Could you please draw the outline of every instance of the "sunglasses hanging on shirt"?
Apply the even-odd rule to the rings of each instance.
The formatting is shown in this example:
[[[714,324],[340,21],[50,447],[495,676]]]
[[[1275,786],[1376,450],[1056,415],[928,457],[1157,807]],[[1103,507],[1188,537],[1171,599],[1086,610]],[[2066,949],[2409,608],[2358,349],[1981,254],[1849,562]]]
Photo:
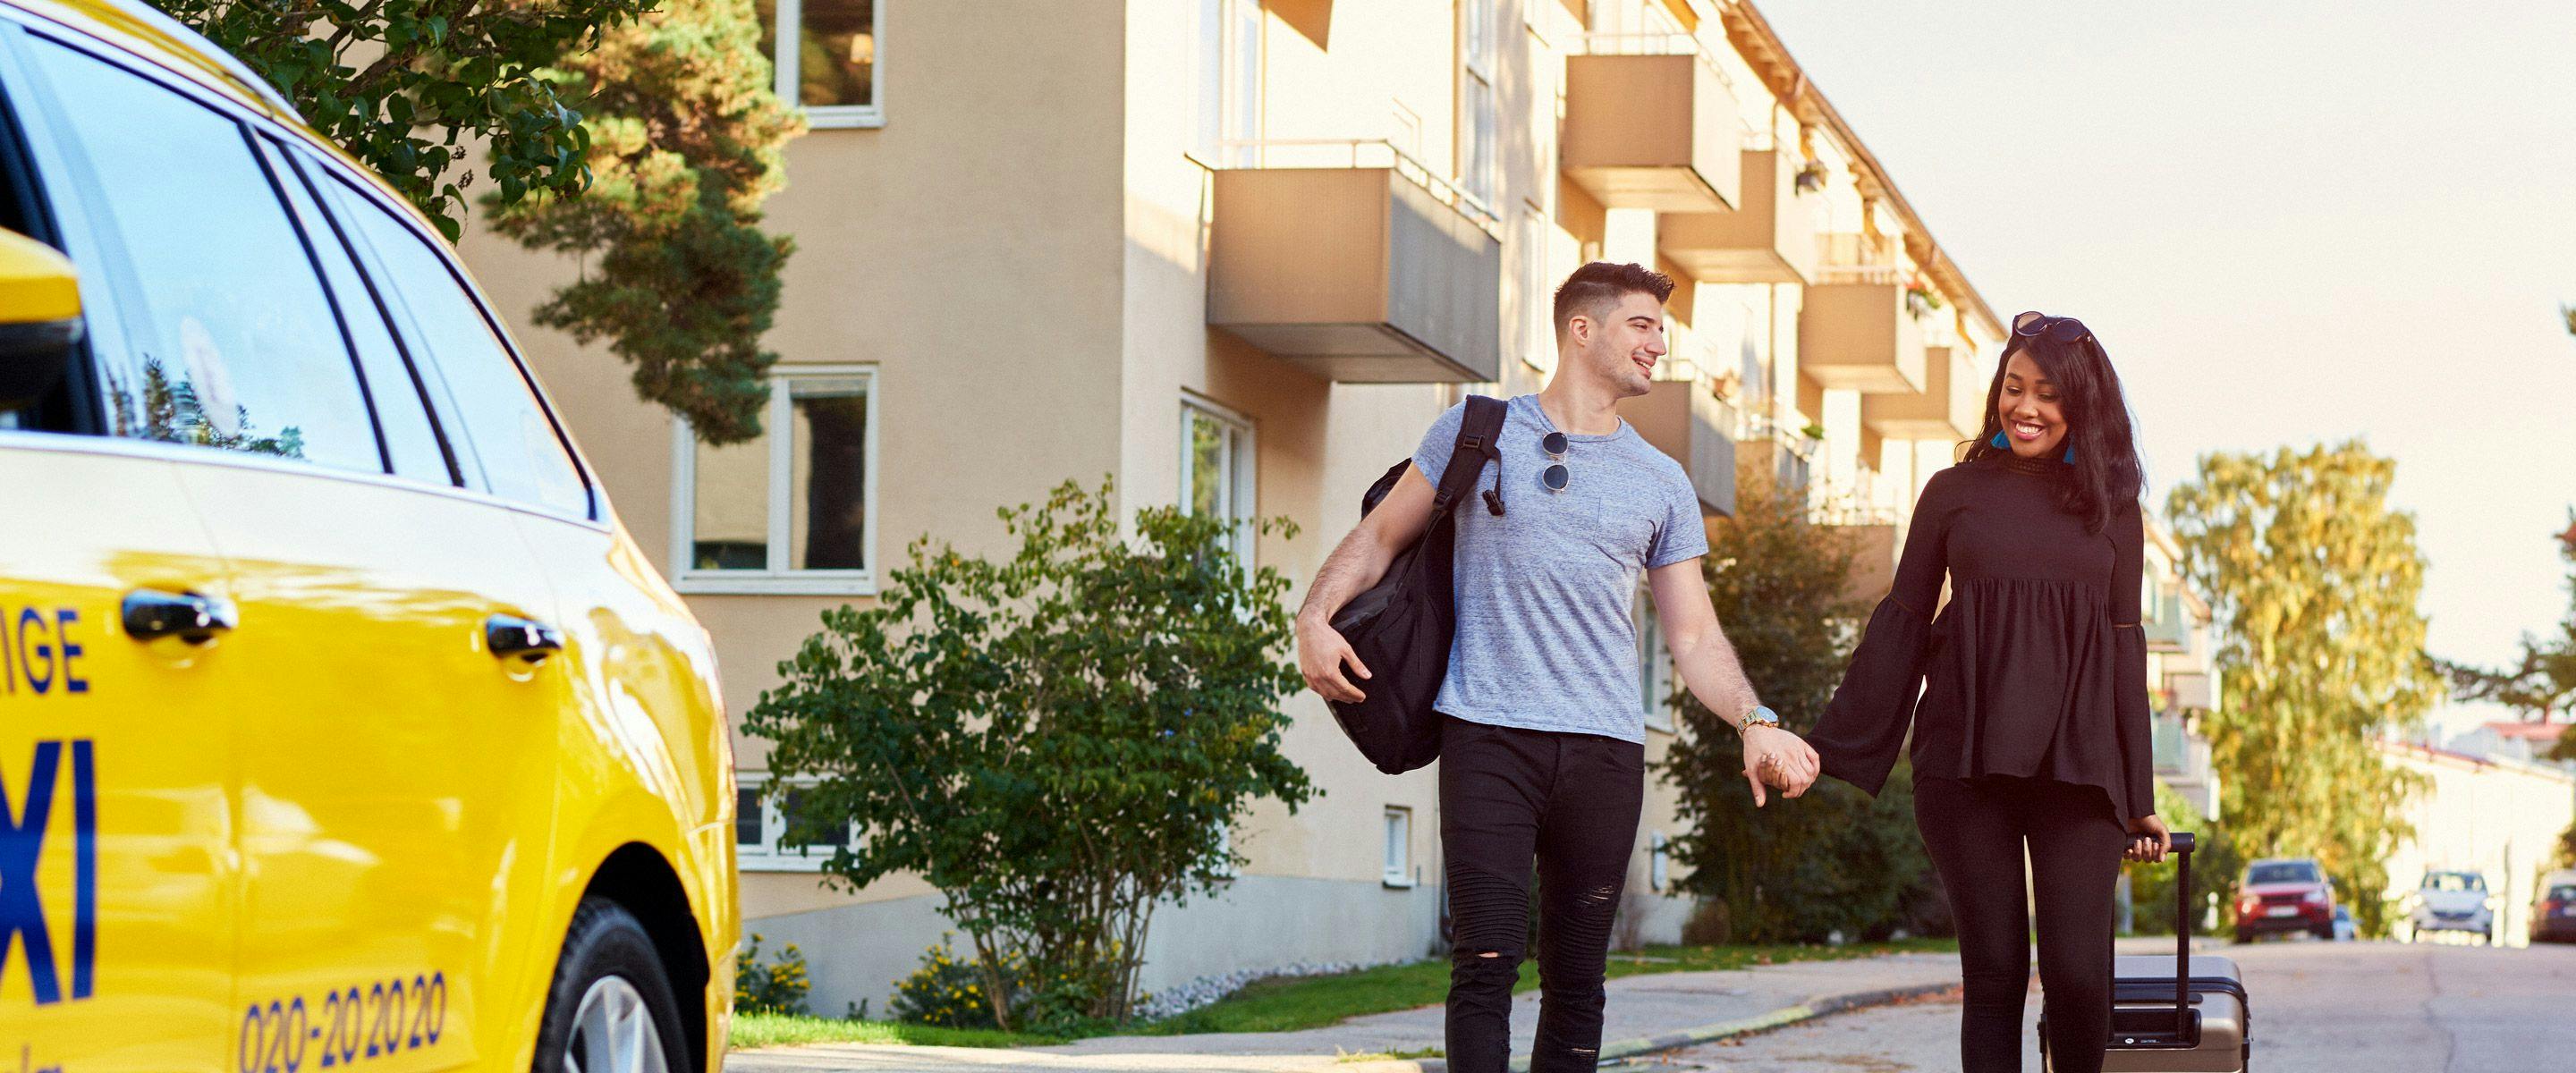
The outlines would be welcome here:
[[[1570,445],[1568,437],[1564,433],[1552,431],[1543,435],[1541,443],[1542,451],[1555,461],[1541,472],[1542,482],[1551,492],[1564,492],[1570,481],[1570,471],[1563,461]]]

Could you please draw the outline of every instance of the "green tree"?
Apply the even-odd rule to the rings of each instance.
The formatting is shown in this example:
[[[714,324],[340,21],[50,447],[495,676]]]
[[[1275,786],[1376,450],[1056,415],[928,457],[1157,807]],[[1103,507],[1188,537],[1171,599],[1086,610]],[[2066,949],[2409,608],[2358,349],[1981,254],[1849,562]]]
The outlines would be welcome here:
[[[746,731],[774,742],[769,764],[776,778],[819,777],[802,797],[803,813],[824,830],[855,823],[860,837],[835,851],[827,873],[853,889],[895,872],[917,872],[941,892],[947,913],[969,937],[1002,1028],[1043,1028],[1067,1018],[1126,1018],[1154,907],[1213,892],[1238,862],[1223,834],[1253,799],[1275,798],[1293,810],[1314,794],[1306,775],[1280,751],[1280,699],[1302,684],[1286,653],[1291,634],[1283,577],[1271,568],[1248,569],[1225,548],[1231,522],[1157,506],[1137,513],[1133,540],[1121,538],[1107,482],[1095,493],[1068,481],[1043,504],[999,511],[1019,550],[995,562],[918,539],[873,606],[831,610],[745,719]],[[1009,966],[1021,958],[1046,984],[1024,995]],[[1294,532],[1284,519],[1259,522],[1259,529]]]
[[[563,97],[578,104],[587,134],[582,162],[594,179],[586,190],[539,189],[522,198],[508,185],[483,200],[496,230],[525,246],[580,257],[581,277],[555,290],[535,311],[535,320],[587,344],[600,340],[631,365],[638,395],[685,416],[700,439],[719,445],[756,437],[767,392],[764,374],[777,357],[760,346],[781,301],[781,273],[794,243],[761,231],[762,205],[785,184],[783,146],[806,129],[800,115],[775,96],[751,0],[664,0],[662,6],[563,55],[550,75]]]
[[[419,207],[452,242],[460,235],[465,192],[476,176],[464,167],[464,142],[479,138],[490,146],[488,171],[504,200],[532,191],[578,192],[588,180],[582,163],[590,145],[579,115],[545,73],[562,56],[580,54],[608,30],[627,24],[654,5],[654,0],[375,0],[320,0],[306,5],[263,0],[151,0],[155,7],[202,33],[256,71],[291,100],[307,123],[378,173]]]
[[[2218,452],[2201,458],[2198,476],[2174,490],[2167,508],[2190,581],[2211,600],[2226,629],[2218,659],[2224,703],[2206,718],[2216,766],[2228,781],[2232,843],[2245,856],[2314,855],[2342,889],[2366,935],[2385,932],[2386,859],[2396,843],[2411,833],[2402,808],[2423,781],[2384,762],[2375,740],[2418,723],[2441,695],[2441,682],[2421,656],[2427,623],[2417,606],[2424,566],[2411,516],[2386,502],[2396,464],[2355,441],[2298,452],[2283,448],[2270,456]]]
[[[323,0],[304,7],[257,0],[152,0],[160,9],[205,34],[281,90],[310,124],[412,200],[452,242],[461,235],[467,188],[477,181],[464,146],[483,141],[493,190],[480,201],[502,233],[529,247],[581,257],[581,279],[557,290],[535,311],[538,323],[608,347],[631,364],[637,393],[688,418],[701,438],[720,445],[757,436],[772,354],[759,347],[780,303],[780,275],[793,243],[760,231],[761,205],[783,185],[783,145],[805,129],[799,114],[776,98],[752,0]]]
[[[1684,886],[1725,906],[1727,942],[1815,941],[1840,931],[1847,938],[1879,937],[1897,926],[1925,927],[1915,912],[1939,898],[1912,818],[1910,768],[1902,762],[1876,801],[1846,783],[1823,779],[1795,803],[1779,800],[1757,811],[1744,780],[1740,736],[1683,688],[1666,700],[1679,708],[1684,729],[1659,767],[1658,775],[1679,791],[1678,814],[1687,828],[1673,843],[1674,857],[1689,869]],[[1716,527],[1704,569],[1713,604],[1750,680],[1793,732],[1811,728],[1839,683],[1864,606],[1846,593],[1856,543],[1840,528],[1810,524],[1805,497],[1747,466],[1740,475],[1736,515]]]

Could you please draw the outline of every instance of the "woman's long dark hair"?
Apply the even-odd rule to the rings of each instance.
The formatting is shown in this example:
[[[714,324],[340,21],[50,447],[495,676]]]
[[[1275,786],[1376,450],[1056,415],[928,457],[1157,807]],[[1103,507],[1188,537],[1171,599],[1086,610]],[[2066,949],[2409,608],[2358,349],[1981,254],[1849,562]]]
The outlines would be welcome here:
[[[1998,412],[2001,389],[2013,354],[2028,354],[2059,393],[2059,408],[2069,428],[2061,445],[2074,448],[2069,480],[2061,483],[2060,508],[2085,519],[2088,531],[2099,533],[2120,504],[2137,502],[2143,490],[2143,465],[2136,448],[2132,420],[2119,379],[2097,337],[2089,335],[2072,343],[2062,343],[2043,334],[2033,337],[2013,336],[1999,359],[1987,396],[1981,431],[1968,447],[1966,461],[2012,453],[2009,447],[1995,447],[1992,442],[2003,426]]]

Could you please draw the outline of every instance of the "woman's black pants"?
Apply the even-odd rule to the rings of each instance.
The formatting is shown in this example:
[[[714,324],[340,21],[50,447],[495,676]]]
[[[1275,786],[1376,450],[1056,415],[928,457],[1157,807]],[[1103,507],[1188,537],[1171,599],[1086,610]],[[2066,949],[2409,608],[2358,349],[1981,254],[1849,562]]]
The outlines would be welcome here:
[[[1509,1060],[1509,1010],[1528,931],[1528,880],[1535,862],[1539,888],[1541,1009],[1532,1054],[1531,1073],[1595,1070],[1603,1022],[1606,953],[1635,840],[1643,796],[1643,745],[1603,736],[1506,728],[1444,717],[1439,779],[1444,867],[1454,932],[1452,977],[1446,1005],[1446,1067],[1458,1073],[1503,1073]]]
[[[1917,777],[1914,803],[1920,831],[1947,892],[1958,930],[1964,989],[1961,1048],[1963,1073],[2017,1073],[2021,1068],[2021,1029],[2029,978],[2031,917],[2024,895],[2023,868],[2025,845],[2035,897],[2038,956],[2052,1066],[2059,1073],[2098,1073],[2102,1066],[2111,1006],[2113,893],[2128,837],[2107,796],[2098,788],[2042,779],[1982,778],[1974,781]]]

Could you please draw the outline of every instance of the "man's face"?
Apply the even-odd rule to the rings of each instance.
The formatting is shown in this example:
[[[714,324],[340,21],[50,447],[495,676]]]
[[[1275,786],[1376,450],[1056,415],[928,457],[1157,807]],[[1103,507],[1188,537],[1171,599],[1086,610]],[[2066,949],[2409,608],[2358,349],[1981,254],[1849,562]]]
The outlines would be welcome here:
[[[1647,394],[1651,389],[1652,375],[1657,361],[1668,352],[1663,306],[1651,294],[1632,291],[1604,310],[1599,321],[1589,324],[1578,340],[1582,364],[1588,373],[1611,385],[1622,397]]]

